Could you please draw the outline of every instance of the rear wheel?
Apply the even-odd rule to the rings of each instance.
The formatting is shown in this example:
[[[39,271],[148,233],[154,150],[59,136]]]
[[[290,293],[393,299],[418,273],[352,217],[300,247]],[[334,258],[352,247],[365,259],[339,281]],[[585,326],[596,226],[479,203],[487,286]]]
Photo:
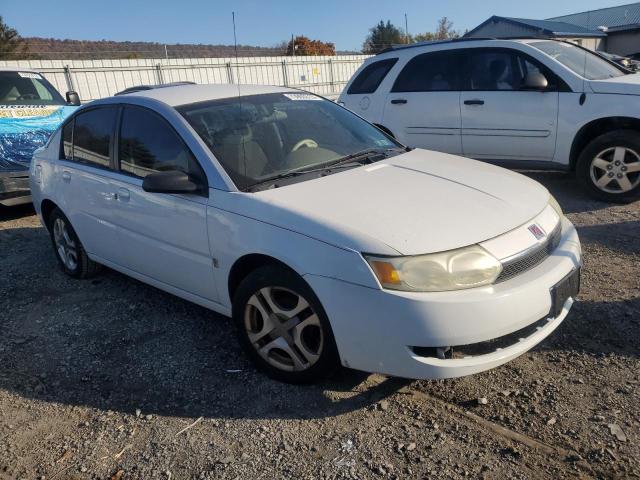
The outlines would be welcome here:
[[[240,340],[247,353],[259,369],[275,379],[291,383],[309,383],[325,378],[335,372],[339,366],[338,353],[330,326],[323,308],[313,292],[303,279],[293,272],[281,267],[267,266],[253,272],[241,282],[235,295],[233,307],[233,316]]]
[[[601,135],[588,144],[579,157],[576,170],[579,178],[586,189],[596,198],[611,202],[627,203],[636,199],[640,196],[640,132],[629,130],[620,130]]]
[[[83,246],[69,221],[59,208],[55,208],[52,212],[49,218],[49,230],[56,257],[60,265],[67,274],[75,278],[87,278],[92,276],[99,271],[101,265],[91,260],[88,256]]]

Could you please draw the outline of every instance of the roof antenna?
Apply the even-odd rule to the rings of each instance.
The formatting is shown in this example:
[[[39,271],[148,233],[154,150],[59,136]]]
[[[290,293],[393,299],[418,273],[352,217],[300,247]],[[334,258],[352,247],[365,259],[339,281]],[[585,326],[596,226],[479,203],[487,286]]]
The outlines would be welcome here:
[[[233,36],[234,34],[234,48],[236,64],[236,82],[238,95],[239,113],[239,118],[238,118],[241,130],[240,131],[240,135],[242,147],[242,159],[241,164],[244,170],[244,176],[247,176],[246,149],[245,151],[245,137],[244,132],[242,128],[242,117],[243,113],[242,106],[242,97],[240,89],[239,66],[236,31],[235,12],[232,10]],[[245,128],[249,128],[248,124]]]

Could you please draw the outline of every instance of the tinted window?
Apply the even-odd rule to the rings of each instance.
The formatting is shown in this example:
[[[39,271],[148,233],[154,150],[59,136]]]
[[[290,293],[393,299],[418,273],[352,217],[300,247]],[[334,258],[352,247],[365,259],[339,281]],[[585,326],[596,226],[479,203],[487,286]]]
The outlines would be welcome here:
[[[157,114],[143,108],[129,106],[124,108],[121,125],[119,143],[120,170],[141,178],[153,172],[177,170],[190,174],[202,180],[204,177],[196,160],[178,135],[168,123]]]
[[[0,104],[5,105],[62,105],[65,103],[63,99],[60,95],[40,74],[32,72],[6,72],[0,72]]]
[[[73,134],[73,157],[74,161],[96,165],[103,167],[109,167],[110,161],[110,147],[116,116],[117,109],[113,107],[103,107],[90,110],[86,112],[78,114],[75,118]]]
[[[397,61],[397,58],[393,58],[375,62],[365,67],[362,71],[354,80],[348,90],[347,94],[363,94],[374,93],[382,81]]]
[[[73,156],[72,145],[73,123],[73,119],[63,127],[62,132],[62,147],[61,158],[68,160],[72,160]]]
[[[519,71],[519,66],[513,53],[507,51],[493,50],[481,50],[479,51],[471,52],[470,63],[470,76],[471,90],[495,91],[496,90],[519,90],[522,83],[522,75]]]
[[[428,53],[419,55],[414,58],[407,64],[399,75],[392,90],[394,92],[415,92],[438,91],[454,91],[460,89],[459,80],[459,72],[460,68],[458,56],[455,52],[439,52],[437,53]]]

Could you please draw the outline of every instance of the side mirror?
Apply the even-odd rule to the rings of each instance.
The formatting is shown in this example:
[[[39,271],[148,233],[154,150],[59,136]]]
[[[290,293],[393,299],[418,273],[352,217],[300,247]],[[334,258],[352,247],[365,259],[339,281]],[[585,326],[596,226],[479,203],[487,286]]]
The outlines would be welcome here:
[[[522,88],[526,90],[544,90],[548,88],[548,81],[546,77],[542,74],[537,72],[531,72],[526,75]]]
[[[201,190],[200,185],[192,180],[187,173],[179,171],[173,170],[171,171],[165,171],[149,174],[143,180],[142,187],[144,191],[155,193],[195,193]]]
[[[70,91],[66,92],[66,101],[68,105],[75,106],[80,106],[81,104],[80,98],[77,92],[73,91]]]

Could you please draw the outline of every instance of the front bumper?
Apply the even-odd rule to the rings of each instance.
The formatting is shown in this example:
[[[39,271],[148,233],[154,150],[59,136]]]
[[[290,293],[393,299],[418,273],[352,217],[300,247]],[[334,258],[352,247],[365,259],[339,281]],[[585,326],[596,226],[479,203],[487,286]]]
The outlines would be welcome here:
[[[0,205],[8,207],[29,203],[32,201],[29,182],[29,170],[21,170],[4,172],[0,171]]]
[[[487,370],[510,361],[535,346],[555,330],[566,317],[575,299],[568,298],[556,318],[548,318],[552,307],[551,288],[581,265],[581,250],[576,230],[567,219],[563,219],[561,240],[558,246],[546,260],[530,270],[502,283],[480,288],[450,292],[424,293],[397,292],[368,288],[325,277],[306,275],[306,279],[320,299],[330,320],[343,365],[351,368],[402,377],[426,379],[459,377]],[[446,359],[419,355],[415,352],[444,347],[468,346],[501,338],[533,325],[539,325],[534,332],[508,346],[483,355]]]

